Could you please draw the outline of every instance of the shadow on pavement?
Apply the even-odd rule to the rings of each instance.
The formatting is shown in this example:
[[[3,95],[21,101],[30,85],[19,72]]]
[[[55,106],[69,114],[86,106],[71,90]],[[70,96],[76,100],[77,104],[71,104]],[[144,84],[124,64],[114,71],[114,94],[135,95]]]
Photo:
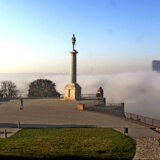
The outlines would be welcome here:
[[[10,98],[0,98],[0,102],[5,102],[10,101]]]
[[[14,132],[7,132],[7,134],[12,134]],[[0,132],[0,134],[4,135],[5,132]]]
[[[114,158],[101,158],[87,157],[82,157],[84,156],[80,157],[78,157],[74,156],[76,157],[71,156],[63,157],[59,157],[45,158],[36,158],[22,157],[8,157],[2,156],[4,157],[0,157],[0,159],[7,160],[96,160],[103,159],[104,160],[105,159],[110,160],[114,160]]]
[[[98,126],[92,125],[85,125],[69,124],[64,124],[60,125],[52,124],[20,124],[20,128],[95,128]],[[17,124],[15,123],[0,123],[0,128],[18,128],[18,124],[19,126],[18,122]]]

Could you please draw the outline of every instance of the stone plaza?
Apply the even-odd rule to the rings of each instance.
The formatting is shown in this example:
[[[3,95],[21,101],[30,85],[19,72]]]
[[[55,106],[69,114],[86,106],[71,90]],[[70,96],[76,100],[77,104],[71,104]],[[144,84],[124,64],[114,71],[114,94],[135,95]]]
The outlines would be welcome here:
[[[20,121],[21,128],[43,128],[54,127],[58,128],[62,127],[66,128],[67,127],[94,127],[113,128],[118,131],[124,134],[124,127],[128,127],[128,131],[129,131],[127,135],[135,139],[137,143],[135,159],[144,158],[152,159],[154,157],[158,159],[160,158],[160,154],[159,153],[160,149],[157,139],[159,138],[159,134],[152,130],[139,124],[130,122],[124,119],[110,115],[104,114],[88,111],[82,111],[76,110],[77,103],[85,102],[83,101],[66,101],[58,99],[48,98],[40,99],[24,99],[24,103],[23,110],[20,110],[20,100],[12,100],[4,102],[0,102],[0,133],[2,133],[6,127],[10,133],[15,132],[20,129],[16,129]],[[0,134],[1,138],[4,135]],[[151,148],[154,151],[150,152]]]

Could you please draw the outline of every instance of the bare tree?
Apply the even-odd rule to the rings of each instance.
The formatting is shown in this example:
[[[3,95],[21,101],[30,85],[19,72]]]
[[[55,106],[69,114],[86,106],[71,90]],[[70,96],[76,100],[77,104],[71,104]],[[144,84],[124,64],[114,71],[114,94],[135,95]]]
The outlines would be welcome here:
[[[15,83],[14,83],[10,81],[3,81],[2,83],[1,81],[1,86],[0,95],[2,95],[2,97],[17,97],[18,93],[17,87],[16,87]]]

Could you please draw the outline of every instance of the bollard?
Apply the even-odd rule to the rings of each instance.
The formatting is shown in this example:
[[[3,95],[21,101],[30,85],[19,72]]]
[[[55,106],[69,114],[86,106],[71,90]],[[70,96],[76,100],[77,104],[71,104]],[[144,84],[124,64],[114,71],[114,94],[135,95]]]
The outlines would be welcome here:
[[[124,134],[128,133],[128,128],[124,128]]]
[[[121,105],[121,107],[124,107],[124,102],[122,102]]]
[[[4,133],[5,138],[7,138],[7,130],[5,128]]]
[[[18,128],[22,127],[20,125],[20,120],[18,123]]]
[[[106,98],[103,98],[102,101],[105,106],[106,104]]]

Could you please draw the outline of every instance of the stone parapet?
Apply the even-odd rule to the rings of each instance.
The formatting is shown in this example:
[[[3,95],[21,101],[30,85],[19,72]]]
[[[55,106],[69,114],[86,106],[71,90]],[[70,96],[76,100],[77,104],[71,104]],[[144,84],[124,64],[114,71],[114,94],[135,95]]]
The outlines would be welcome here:
[[[78,103],[76,107],[77,110],[87,110],[88,108],[92,108],[96,106],[102,106],[103,105],[104,107],[105,103],[106,105],[105,98],[101,99],[99,99],[86,103]]]

